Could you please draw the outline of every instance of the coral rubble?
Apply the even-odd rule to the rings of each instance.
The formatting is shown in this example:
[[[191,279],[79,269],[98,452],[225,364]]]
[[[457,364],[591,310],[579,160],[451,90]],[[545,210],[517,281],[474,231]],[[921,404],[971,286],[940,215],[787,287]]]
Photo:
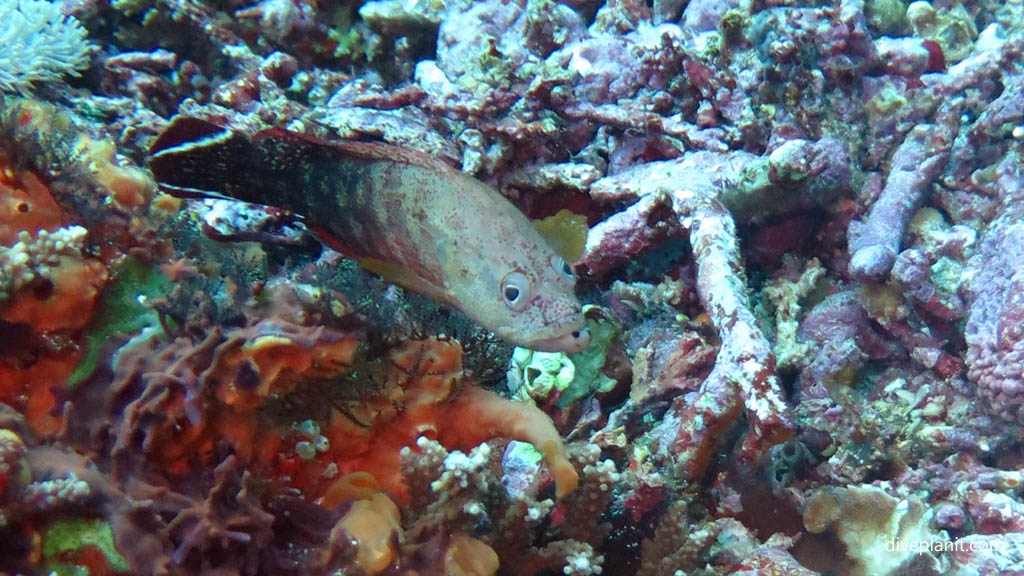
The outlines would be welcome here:
[[[759,2],[700,0],[211,1],[207,0],[0,0],[0,12],[15,22],[0,35],[0,573],[460,576],[988,575],[1024,572],[1024,136],[1024,5],[1018,0]],[[400,156],[426,154],[494,187],[528,217],[556,252],[554,273],[574,275],[590,340],[575,353],[517,349],[452,307],[389,284],[317,240],[317,219],[177,188],[164,195],[146,164],[147,151],[178,114],[203,121],[176,124],[282,136],[281,142],[384,141]],[[435,249],[454,270],[485,287],[501,281],[479,264],[502,254],[458,255],[469,243],[458,237]],[[398,251],[417,239],[378,229]],[[460,217],[487,221],[485,202]],[[246,163],[217,157],[227,174]],[[351,238],[367,232],[352,218]]]

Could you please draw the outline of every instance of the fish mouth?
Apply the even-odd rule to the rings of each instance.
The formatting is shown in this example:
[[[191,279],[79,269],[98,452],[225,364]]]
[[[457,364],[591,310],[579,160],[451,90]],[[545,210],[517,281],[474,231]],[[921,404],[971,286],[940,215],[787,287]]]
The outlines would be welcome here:
[[[533,339],[526,339],[522,346],[535,351],[552,352],[563,352],[569,354],[574,354],[582,351],[589,345],[591,338],[589,330],[586,326],[583,315],[579,313],[543,325],[545,333],[555,333],[555,335],[543,338]]]

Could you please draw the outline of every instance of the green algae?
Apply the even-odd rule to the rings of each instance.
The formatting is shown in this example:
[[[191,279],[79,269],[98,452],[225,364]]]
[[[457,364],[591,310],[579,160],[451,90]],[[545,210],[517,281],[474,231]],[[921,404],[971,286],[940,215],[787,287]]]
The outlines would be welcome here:
[[[363,36],[355,25],[356,17],[356,7],[349,5],[340,5],[333,9],[329,14],[331,26],[328,32],[329,39],[336,43],[333,52],[333,57],[341,59],[348,59],[352,61],[367,61],[372,60],[372,51]]]
[[[974,43],[978,36],[978,30],[973,17],[962,4],[956,3],[950,6],[935,7],[929,2],[919,0],[910,4],[905,13],[915,36],[937,43],[941,48],[947,63],[955,63],[967,57],[974,48]]]
[[[572,363],[575,367],[575,375],[556,405],[560,407],[569,406],[580,399],[593,394],[610,391],[617,382],[601,372],[606,360],[608,351],[621,329],[618,323],[607,319],[596,319],[588,318],[586,324],[590,331],[591,340],[587,348],[580,352],[571,356]]]
[[[68,378],[67,387],[74,387],[87,377],[95,370],[103,344],[116,335],[134,335],[140,332],[154,330],[160,326],[157,313],[143,303],[147,300],[170,293],[173,284],[152,264],[144,264],[135,258],[128,258],[115,269],[112,280],[102,292],[97,310],[86,329],[83,339],[84,358]]]
[[[113,569],[117,572],[127,572],[131,569],[127,562],[116,549],[110,525],[101,520],[74,519],[58,521],[52,524],[44,535],[42,553],[49,564],[49,568],[61,576],[69,575],[88,574],[88,569],[55,561],[60,555],[70,552],[76,552],[83,549],[93,547],[99,550]]]
[[[893,115],[908,102],[905,96],[893,87],[886,87],[878,92],[865,106],[865,110],[871,115],[878,117],[888,117]]]

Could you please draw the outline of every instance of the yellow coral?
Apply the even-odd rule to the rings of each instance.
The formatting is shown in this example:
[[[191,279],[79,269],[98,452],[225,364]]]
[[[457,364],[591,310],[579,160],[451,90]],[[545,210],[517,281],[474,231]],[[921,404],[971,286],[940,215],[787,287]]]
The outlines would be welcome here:
[[[877,487],[865,485],[847,488],[825,488],[811,495],[804,504],[803,521],[807,531],[816,534],[831,530],[845,546],[847,556],[854,563],[852,576],[866,576],[891,573],[913,557],[915,552],[906,547],[893,549],[893,542],[913,543],[934,541],[937,535],[929,528],[931,515],[917,499],[897,500]]]
[[[401,538],[400,513],[395,503],[384,494],[376,493],[371,498],[355,501],[350,509],[339,521],[334,530],[342,530],[356,546],[356,563],[364,570],[371,574],[377,574],[383,571],[393,563],[397,552],[393,544]]]
[[[493,576],[500,566],[497,554],[489,545],[477,539],[472,538],[460,531],[452,536],[450,544],[446,550],[445,559],[445,571],[448,576]]]

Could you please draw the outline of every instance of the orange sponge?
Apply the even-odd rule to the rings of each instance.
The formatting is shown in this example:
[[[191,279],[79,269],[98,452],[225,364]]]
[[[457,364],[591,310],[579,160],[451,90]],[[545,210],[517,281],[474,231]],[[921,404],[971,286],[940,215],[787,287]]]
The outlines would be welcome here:
[[[371,574],[377,574],[388,568],[395,560],[397,552],[395,545],[401,537],[400,513],[395,503],[382,493],[376,493],[369,499],[355,501],[350,509],[339,521],[334,530],[342,530],[356,546],[356,563],[364,570]]]
[[[446,551],[445,558],[445,571],[448,576],[493,576],[500,566],[497,554],[488,544],[460,532],[452,536],[451,541]]]

